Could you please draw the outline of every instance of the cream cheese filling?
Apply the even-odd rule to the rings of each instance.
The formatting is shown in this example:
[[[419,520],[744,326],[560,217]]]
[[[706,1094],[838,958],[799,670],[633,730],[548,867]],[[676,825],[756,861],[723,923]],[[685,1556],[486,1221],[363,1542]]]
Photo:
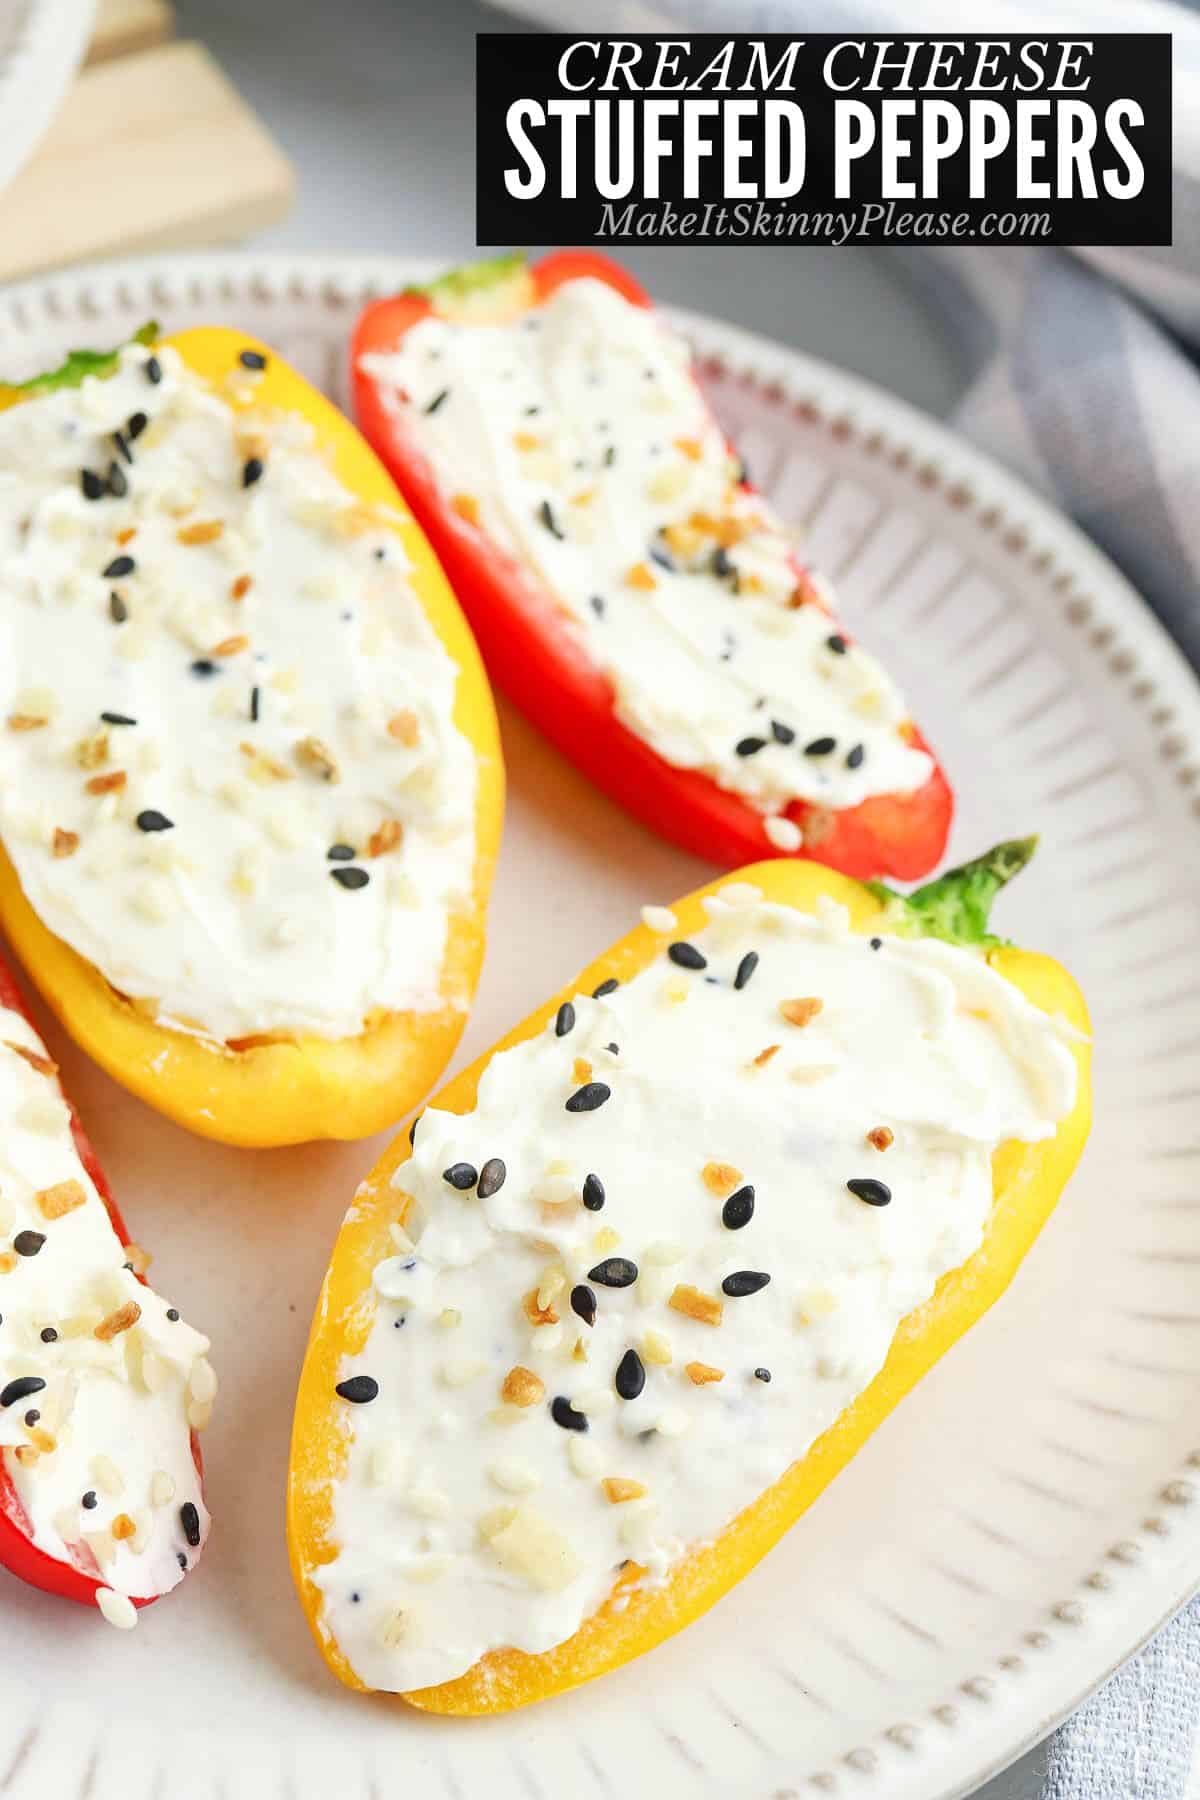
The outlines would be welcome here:
[[[73,1142],[70,1112],[39,1037],[22,1015],[0,1006],[0,1454],[4,1474],[38,1549],[94,1573],[113,1594],[148,1598],[174,1586],[199,1553],[209,1524],[191,1448],[191,1432],[206,1425],[217,1386],[205,1339],[128,1266],[140,1253],[122,1246]]]
[[[1045,1139],[1073,1105],[1076,1068],[1060,1029],[975,954],[930,940],[866,939],[832,906],[815,919],[749,894],[709,901],[710,925],[687,944],[674,943],[629,982],[599,997],[580,996],[537,1036],[492,1058],[465,1117],[428,1109],[394,1186],[411,1200],[393,1253],[374,1270],[370,1336],[339,1372],[349,1460],[333,1496],[335,1559],[319,1570],[324,1628],[368,1686],[402,1692],[453,1678],[501,1646],[537,1653],[565,1641],[606,1598],[626,1558],[659,1582],[798,1460],[881,1368],[900,1321],[979,1246],[992,1205],[991,1154],[1002,1141]]]
[[[0,416],[0,832],[29,903],[47,926],[160,1021],[224,1041],[268,1032],[355,1036],[378,1010],[435,1009],[449,918],[470,896],[474,857],[475,761],[453,718],[457,672],[417,599],[398,537],[339,483],[304,422],[258,405],[240,406],[190,373],[174,350],[128,347],[113,376],[37,396]],[[254,370],[230,370],[234,387],[254,384]]]
[[[362,363],[431,465],[444,497],[553,594],[587,656],[611,679],[619,718],[675,767],[700,770],[769,814],[799,800],[841,810],[877,794],[911,792],[929,779],[933,761],[901,735],[909,710],[877,660],[845,639],[798,572],[793,541],[765,502],[738,485],[739,468],[693,377],[686,345],[658,319],[595,279],[568,281],[547,301],[511,324],[490,326],[425,317],[407,332],[396,352],[369,354]]]

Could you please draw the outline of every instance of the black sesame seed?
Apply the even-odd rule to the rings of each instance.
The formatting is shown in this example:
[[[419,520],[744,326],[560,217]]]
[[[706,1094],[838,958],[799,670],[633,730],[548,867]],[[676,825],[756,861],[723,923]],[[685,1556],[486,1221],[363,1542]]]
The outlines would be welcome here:
[[[876,936],[870,939],[870,948],[874,951],[881,949],[883,941],[882,938]]]
[[[739,991],[745,988],[752,977],[759,963],[759,954],[754,951],[749,951],[743,957],[739,963],[734,980],[734,988]]]
[[[771,1373],[769,1369],[765,1367],[759,1367],[754,1370],[754,1378],[760,1382],[767,1383],[771,1382]]]
[[[365,869],[350,866],[335,868],[330,871],[331,877],[344,888],[351,891],[363,888],[367,885],[370,879],[369,873]]]
[[[590,1211],[598,1211],[602,1209],[605,1203],[605,1189],[603,1183],[599,1177],[593,1173],[589,1173],[584,1180],[582,1191],[583,1206]]]
[[[848,769],[858,769],[865,759],[865,748],[861,743],[853,746],[847,754],[845,761]]]
[[[756,736],[748,736],[738,741],[735,747],[735,753],[740,757],[747,757],[757,753],[766,746],[767,739]]]
[[[707,959],[695,946],[685,941],[675,941],[668,948],[668,957],[672,962],[685,969],[699,971],[707,968]]]
[[[744,1228],[750,1221],[755,1211],[755,1191],[752,1185],[747,1184],[728,1197],[724,1203],[722,1210],[722,1223],[728,1230],[738,1230]]]
[[[842,655],[846,653],[848,647],[846,638],[840,634],[832,634],[826,640],[827,648],[835,654]]]
[[[52,1327],[44,1327],[40,1333],[40,1338],[43,1343],[52,1343],[58,1340],[58,1333],[56,1329]]]
[[[102,498],[106,490],[104,480],[92,470],[84,468],[80,473],[81,490],[84,498],[89,501],[96,501]]]
[[[772,735],[776,742],[782,745],[789,745],[794,742],[796,735],[794,728],[774,719],[771,723]]]
[[[596,594],[589,597],[589,604],[596,617],[603,618],[605,614],[606,606],[605,598]]]
[[[726,1296],[734,1298],[748,1296],[758,1292],[770,1283],[771,1276],[766,1272],[743,1270],[729,1274],[722,1282],[722,1290]]]
[[[551,1403],[551,1414],[556,1424],[566,1430],[584,1432],[588,1431],[588,1421],[584,1414],[576,1410],[566,1396],[556,1396]]]
[[[47,1384],[43,1378],[36,1376],[23,1376],[10,1381],[0,1392],[0,1408],[7,1408],[20,1401],[45,1389]]]
[[[146,361],[144,367],[147,378],[152,385],[158,385],[162,379],[162,369],[159,360],[152,354]]]
[[[826,736],[814,739],[804,746],[804,755],[809,756],[824,756],[832,753],[836,748],[836,738]]]
[[[455,1163],[443,1171],[443,1180],[449,1185],[460,1191],[467,1191],[475,1187],[479,1177],[478,1170],[469,1163],[464,1161]]]
[[[37,1424],[41,1418],[41,1414],[39,1410],[35,1408],[30,1408],[24,1415],[24,1423],[27,1427],[31,1428]]]
[[[424,409],[426,415],[431,415],[437,412],[449,396],[449,388],[442,388],[430,401]]]
[[[354,1404],[362,1404],[372,1402],[379,1394],[379,1385],[375,1378],[368,1375],[355,1375],[337,1384],[335,1390],[340,1397]]]
[[[125,553],[112,559],[102,572],[102,578],[116,580],[131,575],[135,569],[135,562],[133,558]]]
[[[264,370],[267,366],[267,356],[261,352],[248,348],[242,350],[239,354],[239,362],[247,369],[258,371]]]
[[[166,1314],[167,1320],[171,1322],[178,1322],[180,1317],[178,1309],[172,1307],[167,1309]]]
[[[644,1390],[646,1378],[644,1365],[636,1351],[631,1348],[625,1352],[616,1370],[614,1381],[617,1392],[621,1398],[628,1400],[636,1399]]]
[[[593,991],[592,997],[597,999],[605,997],[615,991],[620,984],[617,978],[608,978],[597,986]]]
[[[133,454],[126,436],[119,430],[112,433],[114,443],[122,458],[128,463],[133,463]]]
[[[506,1165],[501,1158],[490,1158],[485,1162],[480,1171],[477,1187],[477,1193],[480,1198],[485,1199],[490,1197],[500,1190],[506,1179]]]
[[[606,1287],[615,1288],[623,1288],[631,1286],[638,1279],[638,1266],[628,1258],[615,1256],[604,1259],[588,1271],[588,1279]]]
[[[571,1113],[583,1113],[595,1111],[611,1097],[611,1088],[603,1082],[594,1081],[586,1083],[565,1101],[565,1109]]]
[[[616,1042],[611,1042],[605,1047],[612,1055],[619,1055],[619,1046]]]
[[[32,1257],[37,1255],[45,1243],[45,1234],[32,1230],[22,1230],[16,1234],[13,1240],[13,1247],[22,1257]]]
[[[594,1325],[597,1309],[596,1296],[593,1289],[582,1283],[573,1287],[570,1296],[570,1304],[574,1313],[584,1321],[589,1327]]]
[[[744,460],[739,460],[738,473],[738,481],[740,485],[747,486],[751,485],[751,479],[748,466]]]
[[[137,721],[134,717],[113,711],[102,711],[100,717],[103,722],[114,726],[127,727],[136,726]]]
[[[736,574],[736,569],[725,546],[718,546],[711,557],[711,567],[714,574],[723,579]]]
[[[522,416],[529,417],[537,416],[542,410],[538,404],[529,404],[524,407]]]
[[[611,443],[606,448],[603,457],[604,466],[611,467],[615,464],[617,453],[616,445]]]
[[[179,1517],[186,1541],[191,1548],[198,1548],[200,1543],[200,1523],[198,1510],[194,1502],[186,1501],[179,1507]]]
[[[545,528],[556,538],[562,540],[564,535],[558,524],[549,500],[543,500],[538,510],[538,515]]]
[[[98,1503],[98,1497],[94,1490],[88,1490],[81,1496],[81,1504],[84,1509],[89,1510],[95,1509]]]
[[[112,591],[109,598],[109,614],[112,621],[117,624],[122,624],[128,620],[128,608],[121,596]]]
[[[560,1038],[568,1034],[574,1027],[576,1020],[574,1005],[568,1001],[561,1004],[558,1009],[555,1020],[555,1035]]]
[[[130,440],[136,440],[147,427],[149,421],[146,413],[139,410],[130,416],[127,422],[126,429]]]
[[[659,547],[652,547],[649,552],[649,559],[669,572],[674,572],[676,566],[673,559],[668,552]]]
[[[180,1551],[176,1553],[177,1555],[177,1561],[179,1566],[182,1570],[186,1571],[188,1567],[188,1558],[184,1552]]]
[[[153,833],[166,831],[174,828],[174,822],[160,811],[153,809],[145,809],[136,816],[136,824],[138,829],[146,833]]]
[[[261,479],[266,466],[260,457],[252,456],[244,463],[242,471],[242,488],[249,488]]]
[[[251,688],[249,715],[251,722],[258,722],[260,717],[261,689],[256,685]]]
[[[353,860],[355,853],[353,847],[342,843],[334,843],[327,852],[327,860],[341,862]]]
[[[128,492],[128,481],[119,464],[114,461],[110,464],[107,477],[107,488],[110,495],[116,498],[124,498]]]
[[[892,1198],[891,1189],[883,1182],[873,1178],[852,1178],[847,1180],[846,1186],[851,1193],[869,1205],[879,1207],[889,1204]]]

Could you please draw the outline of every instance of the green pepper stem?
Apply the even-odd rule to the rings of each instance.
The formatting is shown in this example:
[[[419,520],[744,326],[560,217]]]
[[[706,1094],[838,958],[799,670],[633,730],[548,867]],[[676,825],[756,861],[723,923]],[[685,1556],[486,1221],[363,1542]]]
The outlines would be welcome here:
[[[882,882],[869,882],[868,887],[884,903],[887,926],[902,935],[932,936],[953,944],[982,947],[1001,941],[989,933],[989,911],[997,893],[1028,863],[1037,847],[1037,836],[1002,842],[980,856],[946,872],[908,895],[902,895]]]
[[[116,369],[122,344],[110,350],[78,349],[69,350],[63,363],[53,370],[46,371],[14,386],[21,392],[40,392],[80,386],[87,377],[109,375]],[[151,346],[159,337],[159,327],[156,321],[150,321],[138,330],[128,342]]]
[[[436,305],[440,302],[460,303],[477,293],[502,284],[525,270],[526,253],[519,251],[497,257],[459,266],[450,270],[427,284],[413,284],[405,289],[404,293],[420,295]]]

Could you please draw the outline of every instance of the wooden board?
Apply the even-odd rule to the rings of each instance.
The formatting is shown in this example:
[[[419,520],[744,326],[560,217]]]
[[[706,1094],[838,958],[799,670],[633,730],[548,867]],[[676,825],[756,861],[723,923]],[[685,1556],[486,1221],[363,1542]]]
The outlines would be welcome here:
[[[201,44],[183,41],[106,59],[83,69],[34,158],[0,195],[0,282],[86,259],[161,248],[193,247],[232,242],[279,219],[290,206],[294,187],[292,167]]]
[[[174,34],[174,12],[166,0],[100,0],[86,61],[89,65],[114,57],[135,53],[165,42]]]

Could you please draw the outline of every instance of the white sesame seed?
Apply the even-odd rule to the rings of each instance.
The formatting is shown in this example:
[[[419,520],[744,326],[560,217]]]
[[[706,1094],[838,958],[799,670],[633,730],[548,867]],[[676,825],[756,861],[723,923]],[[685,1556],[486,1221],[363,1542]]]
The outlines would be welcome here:
[[[802,829],[793,821],[781,815],[769,815],[764,820],[764,833],[775,847],[786,852],[793,852],[801,848],[803,841]]]
[[[487,1371],[488,1364],[480,1358],[454,1358],[445,1360],[439,1372],[442,1383],[450,1388],[459,1388],[467,1386]]]
[[[752,883],[742,882],[729,882],[721,887],[718,895],[709,898],[717,898],[727,907],[738,909],[748,908],[761,902],[763,898],[762,891]]]
[[[444,1494],[430,1487],[419,1486],[410,1490],[406,1497],[406,1503],[409,1509],[421,1517],[439,1519],[449,1516],[451,1509],[450,1501]]]
[[[590,1479],[598,1474],[604,1462],[603,1454],[598,1447],[580,1434],[570,1434],[567,1450],[569,1464],[573,1472],[581,1478]]]
[[[96,1603],[102,1615],[109,1624],[121,1630],[129,1630],[135,1627],[137,1622],[137,1611],[129,1597],[106,1587],[99,1587],[96,1591]]]
[[[668,908],[655,905],[646,905],[641,910],[641,917],[644,924],[652,931],[663,934],[675,931],[678,922],[675,914]]]
[[[218,1383],[215,1371],[206,1358],[198,1357],[192,1365],[189,1376],[188,1389],[190,1398],[200,1404],[211,1403],[216,1396]]]
[[[655,1430],[662,1436],[668,1438],[677,1438],[685,1434],[691,1425],[687,1412],[680,1408],[667,1408],[655,1422]]]
[[[541,1478],[537,1470],[528,1463],[516,1458],[504,1458],[492,1463],[488,1471],[490,1479],[503,1491],[515,1494],[523,1494],[535,1491],[540,1485]]]

